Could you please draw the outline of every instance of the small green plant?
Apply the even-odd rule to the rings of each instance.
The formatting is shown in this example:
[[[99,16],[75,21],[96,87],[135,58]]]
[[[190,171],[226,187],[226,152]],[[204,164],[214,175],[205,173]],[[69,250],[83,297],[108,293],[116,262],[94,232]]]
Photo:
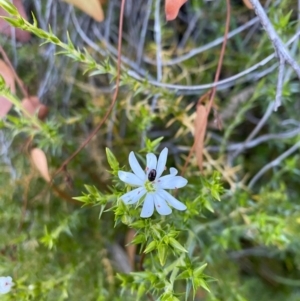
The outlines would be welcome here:
[[[186,301],[191,293],[194,300],[197,290],[201,287],[209,292],[208,282],[212,279],[203,273],[207,264],[202,262],[194,256],[190,249],[193,244],[192,220],[197,219],[199,212],[193,209],[193,203],[200,204],[200,199],[188,185],[186,179],[177,175],[177,170],[171,166],[169,174],[163,175],[166,168],[168,149],[164,148],[158,158],[153,153],[149,152],[146,157],[145,168],[142,168],[132,151],[129,155],[129,163],[133,173],[120,170],[118,161],[110,150],[106,150],[107,158],[115,184],[111,187],[111,191],[108,196],[103,195],[94,187],[86,186],[88,192],[75,199],[87,205],[92,204],[101,206],[100,215],[105,211],[114,211],[115,228],[123,224],[134,230],[135,235],[130,244],[136,245],[139,251],[140,262],[135,266],[139,270],[128,274],[118,274],[122,287],[128,289],[137,296],[137,300],[143,300],[147,294],[158,300],[179,300],[182,295]],[[224,188],[218,183],[218,179],[215,175],[213,178],[204,182],[199,181],[193,185],[198,184],[205,200],[209,190],[209,197],[218,201]],[[179,201],[166,190],[180,188],[186,186],[183,196],[184,203]],[[146,150],[152,150],[157,142],[146,144]],[[173,212],[171,206],[179,211]],[[131,190],[131,186],[136,187]]]

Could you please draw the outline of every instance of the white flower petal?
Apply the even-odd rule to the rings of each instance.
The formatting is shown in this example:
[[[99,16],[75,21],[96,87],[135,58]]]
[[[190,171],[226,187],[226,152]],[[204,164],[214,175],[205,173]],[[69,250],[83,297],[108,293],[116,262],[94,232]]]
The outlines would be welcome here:
[[[176,175],[178,174],[178,170],[175,168],[172,167],[168,170],[170,170],[170,174],[175,176]]]
[[[4,294],[8,293],[11,289],[11,288],[13,285],[12,279],[9,275],[8,277],[0,277],[0,294]]]
[[[148,193],[145,198],[142,210],[140,216],[144,218],[148,218],[148,217],[152,216],[152,215],[154,211],[154,201],[153,194],[149,193]]]
[[[170,194],[164,190],[159,190],[157,193],[165,200],[167,201],[169,205],[170,205],[176,209],[182,211],[187,209],[186,205],[185,205]]]
[[[120,179],[121,180],[126,183],[133,186],[142,186],[144,183],[145,182],[134,174],[129,172],[119,171],[118,170],[118,175]]]
[[[175,189],[183,187],[187,184],[188,181],[184,178],[180,176],[166,175],[168,176],[164,176],[159,179],[159,187],[163,189]]]
[[[164,148],[161,152],[159,156],[159,157],[156,170],[157,174],[157,180],[160,177],[165,169],[168,153],[168,149],[166,148]]]
[[[163,182],[169,181],[169,180],[174,178],[175,177],[171,174],[169,174],[157,179],[158,180],[154,182],[154,183],[156,190],[163,189],[164,189],[161,185],[161,180],[162,178]]]
[[[131,168],[135,175],[139,177],[140,179],[144,181],[146,176],[145,172],[141,167],[135,156],[134,152],[130,152],[129,157],[129,163]]]
[[[172,209],[170,208],[166,202],[160,195],[156,193],[154,196],[155,207],[157,211],[160,215],[168,215],[172,213]]]
[[[150,170],[155,169],[156,171],[157,164],[157,160],[156,156],[152,153],[148,153],[146,157],[147,161],[147,176],[150,171]]]
[[[140,187],[126,193],[119,198],[122,199],[125,204],[133,204],[140,200],[145,194],[146,193],[146,189],[144,187]]]

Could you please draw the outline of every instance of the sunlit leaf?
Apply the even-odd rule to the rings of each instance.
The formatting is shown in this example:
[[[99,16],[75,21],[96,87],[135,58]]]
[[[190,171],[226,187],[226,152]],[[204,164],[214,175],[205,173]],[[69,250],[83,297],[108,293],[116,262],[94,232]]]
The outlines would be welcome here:
[[[173,20],[177,17],[179,10],[181,7],[187,0],[166,0],[165,3],[165,10],[166,20],[169,21]]]
[[[75,6],[93,18],[97,21],[100,22],[104,20],[104,14],[102,9],[101,2],[98,0],[63,0]]]
[[[39,172],[42,177],[48,182],[52,181],[49,173],[47,159],[45,153],[41,149],[37,148],[33,148],[30,153],[32,161],[35,167]]]

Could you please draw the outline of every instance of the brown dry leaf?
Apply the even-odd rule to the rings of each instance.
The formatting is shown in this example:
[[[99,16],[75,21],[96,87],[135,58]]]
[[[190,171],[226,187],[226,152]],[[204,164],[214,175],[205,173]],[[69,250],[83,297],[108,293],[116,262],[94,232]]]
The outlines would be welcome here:
[[[0,60],[0,75],[3,77],[7,87],[9,87],[12,93],[14,93],[16,92],[14,76],[12,71],[8,65],[2,60]],[[0,118],[3,118],[8,113],[12,106],[12,103],[4,97],[0,96]]]
[[[125,241],[127,254],[128,256],[129,263],[133,271],[134,269],[135,258],[136,252],[136,245],[132,244],[130,244],[134,238],[135,234],[136,236],[136,231],[130,228],[126,235]]]
[[[243,0],[244,3],[247,8],[253,10],[253,8],[252,3],[248,0]]]
[[[22,42],[26,42],[30,40],[31,36],[29,32],[21,30],[22,29],[12,27],[9,23],[4,20],[5,19],[0,18],[0,33],[2,33],[10,37],[12,36],[12,30],[16,31],[15,32],[15,36],[16,40]],[[22,5],[22,0],[13,0],[12,2],[16,7],[21,16],[26,20],[28,20],[23,4]],[[0,16],[8,16],[8,15],[1,7],[0,10]]]
[[[197,107],[196,113],[195,126],[195,149],[198,166],[201,171],[202,171],[203,167],[203,156],[204,140],[206,131],[207,123],[207,110],[205,106],[201,104],[200,103]]]
[[[100,22],[104,20],[104,15],[101,4],[99,0],[62,0],[69,3],[73,5],[81,10],[93,18],[97,21]]]
[[[181,7],[187,0],[165,0],[165,10],[166,20],[169,21],[173,20],[176,18]]]
[[[33,163],[35,167],[39,172],[46,182],[50,182],[51,180],[50,174],[49,173],[47,159],[45,154],[41,149],[37,148],[33,148],[31,151],[30,155]]]
[[[22,105],[25,110],[32,116],[37,112],[38,112],[38,117],[41,121],[42,120],[48,115],[48,107],[41,103],[40,102],[38,97],[36,96],[31,96],[28,98],[24,98],[22,101]]]

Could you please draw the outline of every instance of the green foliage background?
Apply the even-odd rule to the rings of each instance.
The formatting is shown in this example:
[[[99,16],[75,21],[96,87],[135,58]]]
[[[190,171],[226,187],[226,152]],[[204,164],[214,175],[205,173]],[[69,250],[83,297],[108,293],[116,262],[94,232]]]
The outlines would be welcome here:
[[[142,158],[147,151],[157,151],[166,146],[169,150],[168,166],[182,168],[192,145],[196,104],[198,99],[207,90],[190,87],[212,82],[220,54],[220,45],[209,49],[182,62],[163,66],[161,80],[157,74],[156,54],[160,46],[162,61],[166,62],[221,37],[224,33],[226,9],[225,1],[208,1],[190,0],[183,8],[176,21],[165,23],[163,13],[163,3],[160,3],[160,23],[161,45],[157,44],[155,1],[127,1],[123,37],[123,54],[125,58],[122,70],[121,87],[117,103],[109,119],[95,138],[68,166],[68,171],[55,177],[54,184],[67,197],[62,197],[39,176],[30,163],[28,141],[45,151],[51,171],[55,171],[66,158],[78,147],[104,115],[111,101],[116,71],[117,34],[119,15],[119,1],[111,0],[105,6],[106,20],[100,25],[61,1],[24,1],[25,8],[35,16],[39,28],[21,22],[16,12],[14,26],[28,29],[34,35],[30,42],[21,46],[0,35],[0,42],[11,58],[17,71],[32,95],[37,94],[50,109],[50,114],[39,131],[33,127],[33,121],[23,116],[18,107],[22,94],[18,90],[15,109],[1,121],[0,144],[0,275],[11,275],[16,284],[12,292],[0,298],[7,300],[137,300],[140,284],[126,274],[122,263],[126,263],[125,238],[132,224],[117,219],[112,209],[103,213],[99,220],[100,205],[109,201],[109,207],[114,205],[120,188],[109,171],[104,147],[109,147],[121,166],[128,168],[128,155],[130,151],[140,152]],[[295,301],[300,299],[300,272],[299,231],[300,225],[299,188],[299,149],[282,159],[280,155],[299,143],[299,80],[287,66],[283,91],[283,104],[277,112],[271,112],[257,135],[244,144],[247,138],[266,113],[275,97],[277,78],[276,59],[261,67],[219,88],[215,102],[217,111],[223,122],[222,131],[215,128],[212,115],[207,135],[204,175],[198,169],[196,159],[192,158],[185,175],[190,183],[178,196],[189,207],[186,213],[174,213],[165,220],[153,219],[153,224],[184,229],[178,239],[187,250],[191,258],[189,271],[194,271],[206,262],[205,274],[210,293],[204,289],[205,284],[200,283],[194,300],[234,301],[281,300]],[[272,45],[257,23],[229,40],[222,70],[223,80],[247,69],[273,53]],[[299,30],[297,1],[287,0],[269,3],[267,14],[285,43]],[[254,13],[243,6],[242,1],[232,1],[230,30],[243,25],[254,17]],[[71,197],[87,194],[84,184],[97,189],[86,206],[70,203]],[[178,279],[175,283],[178,300],[193,300],[183,279]],[[145,257],[146,272],[154,268],[164,274],[156,254]],[[290,46],[291,53],[299,61],[299,41]],[[172,89],[165,85],[160,87],[153,82],[185,86],[185,89]],[[275,162],[255,181],[255,175],[271,161]],[[164,136],[159,146],[149,142]],[[168,263],[176,262],[172,251],[168,256]],[[149,296],[142,289],[141,300],[148,300]],[[9,91],[2,89],[0,93],[9,97]],[[164,283],[165,279],[155,279],[156,284]],[[144,45],[140,40],[145,29]],[[96,72],[92,77],[83,71]],[[221,202],[215,201],[221,192]],[[137,266],[141,256],[138,249]],[[161,297],[156,300],[175,300]]]

